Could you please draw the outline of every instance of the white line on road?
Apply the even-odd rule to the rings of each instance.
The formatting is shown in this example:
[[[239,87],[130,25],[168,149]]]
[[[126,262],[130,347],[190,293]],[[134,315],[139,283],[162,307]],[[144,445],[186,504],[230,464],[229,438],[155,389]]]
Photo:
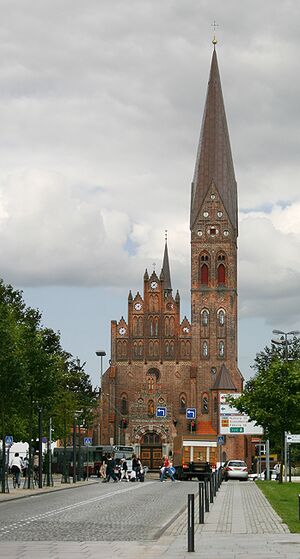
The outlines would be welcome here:
[[[132,486],[110,492],[103,495],[82,501],[69,505],[55,509],[51,511],[27,518],[21,520],[23,524],[29,524],[38,520],[51,516],[56,515],[75,508],[95,502],[103,500],[110,497],[131,491],[139,489],[143,487],[139,484]],[[16,528],[17,523],[13,523],[8,525],[0,527],[0,533],[6,533]],[[150,484],[155,483],[154,481],[147,482],[147,486]]]

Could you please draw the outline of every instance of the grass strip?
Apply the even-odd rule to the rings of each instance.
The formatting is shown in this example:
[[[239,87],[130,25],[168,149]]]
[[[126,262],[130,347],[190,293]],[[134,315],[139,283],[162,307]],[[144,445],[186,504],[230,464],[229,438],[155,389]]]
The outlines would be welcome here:
[[[298,496],[300,493],[300,483],[279,483],[275,481],[256,481],[257,485],[266,497],[274,509],[292,533],[300,533],[299,507]]]

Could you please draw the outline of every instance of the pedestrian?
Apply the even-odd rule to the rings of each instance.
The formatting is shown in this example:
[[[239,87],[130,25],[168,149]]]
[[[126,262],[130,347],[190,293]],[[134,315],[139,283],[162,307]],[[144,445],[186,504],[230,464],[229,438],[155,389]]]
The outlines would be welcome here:
[[[106,477],[106,463],[104,459],[103,460],[101,464],[99,472],[99,476],[103,479],[107,478]]]
[[[128,473],[128,469],[127,462],[125,456],[123,456],[123,458],[121,460],[121,476],[120,480],[124,479],[124,477],[126,481],[129,482]]]
[[[26,478],[27,478],[28,473],[29,461],[28,455],[26,453],[26,455],[23,459],[23,469],[22,467],[23,473],[23,477]]]
[[[276,474],[276,480],[278,481],[280,478],[280,468],[281,466],[279,462],[277,462],[274,467],[274,470]]]
[[[22,460],[20,457],[18,452],[16,452],[13,459],[12,460],[10,465],[10,469],[12,473],[15,477],[16,481],[16,485],[17,485],[19,489],[20,485],[20,477],[22,470]]]
[[[112,478],[114,482],[118,482],[118,479],[115,473],[116,462],[114,456],[114,454],[110,455],[110,453],[107,458],[106,477],[105,482],[109,482],[111,477],[113,477]]]
[[[164,479],[167,474],[174,483],[175,481],[175,479],[173,473],[173,468],[171,463],[170,462],[168,457],[164,455],[163,460],[164,458],[163,466],[161,470],[161,474],[160,479],[161,482],[165,481]]]

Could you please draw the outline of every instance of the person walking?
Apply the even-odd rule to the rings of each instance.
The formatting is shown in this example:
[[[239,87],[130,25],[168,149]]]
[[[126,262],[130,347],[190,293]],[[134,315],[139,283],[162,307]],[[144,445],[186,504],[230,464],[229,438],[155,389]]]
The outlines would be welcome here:
[[[123,458],[121,460],[121,476],[120,480],[124,479],[124,477],[126,481],[129,482],[128,473],[128,469],[127,462],[125,456],[123,456]]]
[[[160,479],[161,482],[165,481],[164,479],[167,474],[174,483],[175,481],[175,479],[172,472],[172,466],[167,456],[162,457],[164,458],[163,466],[161,470],[161,474]]]
[[[10,469],[16,480],[16,484],[19,489],[20,486],[20,477],[22,470],[22,468],[23,464],[18,452],[16,452],[13,459],[12,460],[10,465]]]
[[[114,482],[118,482],[118,479],[115,473],[116,462],[114,457],[114,453],[113,455],[108,455],[107,461],[106,474],[106,478],[104,481],[109,483],[111,476]]]

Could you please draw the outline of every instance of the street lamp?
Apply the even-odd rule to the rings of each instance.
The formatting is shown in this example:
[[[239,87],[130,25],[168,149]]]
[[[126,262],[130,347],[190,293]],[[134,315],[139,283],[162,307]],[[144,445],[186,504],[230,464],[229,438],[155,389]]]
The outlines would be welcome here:
[[[98,420],[97,439],[97,444],[100,445],[101,437],[101,416],[100,418],[101,412],[101,395],[102,385],[103,365],[103,357],[105,357],[107,353],[103,350],[98,350],[95,352],[98,357],[100,357],[100,369],[99,390],[99,416]]]
[[[288,336],[296,336],[300,334],[300,331],[296,330],[294,331],[284,332],[280,330],[274,329],[272,332],[281,336],[280,340],[271,339],[272,343],[276,344],[277,345],[281,345],[285,347],[285,359],[288,360],[288,345],[292,342],[288,340]]]

